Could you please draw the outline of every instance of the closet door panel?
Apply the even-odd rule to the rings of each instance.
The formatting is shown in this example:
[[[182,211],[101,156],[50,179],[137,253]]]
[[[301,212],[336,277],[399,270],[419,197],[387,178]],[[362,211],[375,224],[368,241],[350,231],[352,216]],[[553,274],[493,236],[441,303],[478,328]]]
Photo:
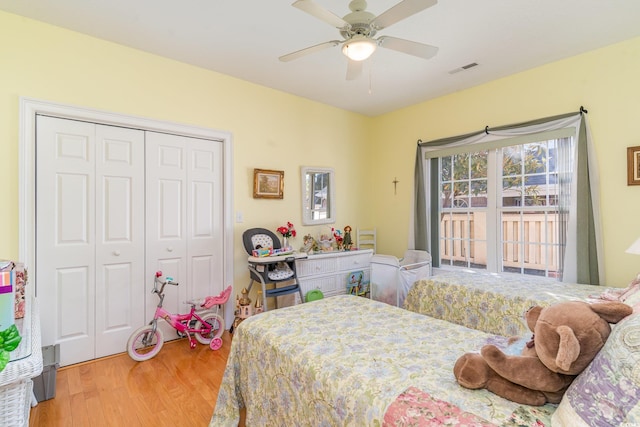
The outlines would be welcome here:
[[[93,326],[93,319],[89,317],[89,309],[93,292],[87,285],[93,282],[90,278],[93,270],[84,265],[79,267],[58,268],[56,272],[56,288],[61,298],[57,301],[56,308],[59,313],[64,313],[64,316],[59,316],[59,321],[56,335],[58,341],[66,342],[64,341],[84,340],[93,335],[92,324]]]
[[[36,156],[39,160],[36,179],[36,216],[37,230],[36,257],[37,297],[47,304],[41,304],[42,345],[61,344],[60,363],[64,365],[94,358],[95,334],[95,236],[95,140],[94,125],[82,122],[38,116],[36,136]]]
[[[146,142],[146,258],[146,318],[150,319],[154,312],[158,301],[157,296],[151,292],[155,272],[159,270],[179,283],[178,287],[170,286],[165,287],[165,308],[171,312],[184,312],[190,308],[184,303],[187,299],[188,274],[186,270],[187,260],[186,217],[187,206],[186,195],[187,176],[186,165],[186,146],[184,138],[172,135],[150,132],[146,132],[145,138]],[[172,337],[176,334],[162,322],[161,326],[167,337]]]
[[[176,304],[182,311],[189,308],[183,301],[219,294],[224,287],[222,281],[223,272],[222,259],[223,247],[222,142],[148,132],[146,136],[147,158],[147,243],[148,265],[159,266],[170,260],[177,263],[171,274],[180,284],[178,290],[167,289],[165,301]],[[148,314],[155,310],[156,300],[152,299],[146,306]],[[167,273],[168,269],[152,267]]]
[[[96,222],[98,226],[96,244],[96,357],[101,357],[122,351],[122,346],[134,330],[144,322],[144,161],[144,131],[110,126],[96,125]]]
[[[189,159],[188,178],[190,191],[188,195],[190,214],[188,224],[188,257],[192,278],[190,291],[193,298],[211,295],[216,295],[222,291],[225,286],[222,282],[223,225],[222,184],[222,146],[221,142],[200,140],[191,138],[189,142]]]

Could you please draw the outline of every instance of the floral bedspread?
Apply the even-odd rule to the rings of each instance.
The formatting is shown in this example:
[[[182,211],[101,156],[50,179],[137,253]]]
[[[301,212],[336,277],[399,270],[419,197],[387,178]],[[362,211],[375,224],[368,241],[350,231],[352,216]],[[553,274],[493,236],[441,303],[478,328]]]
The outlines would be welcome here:
[[[467,390],[458,385],[453,375],[453,366],[458,357],[468,351],[475,351],[489,342],[504,347],[506,339],[360,297],[340,295],[295,306],[270,311],[245,320],[235,331],[229,357],[210,426],[234,426],[238,424],[240,408],[246,407],[246,426],[391,426],[414,425],[407,416],[413,413],[412,406],[424,415],[419,419],[429,421],[429,411],[433,411],[432,424],[437,423],[442,411],[446,412],[448,425],[468,425],[470,419],[479,420],[477,425],[495,425],[548,426],[555,406],[529,407],[503,399],[485,390]]]
[[[408,310],[490,333],[505,336],[520,336],[529,332],[523,316],[526,310],[535,305],[546,306],[557,302],[569,300],[583,300],[588,301],[598,296],[604,291],[611,288],[590,285],[563,283],[550,278],[509,274],[495,274],[463,270],[461,271],[441,273],[430,278],[417,281],[409,291],[404,306]]]

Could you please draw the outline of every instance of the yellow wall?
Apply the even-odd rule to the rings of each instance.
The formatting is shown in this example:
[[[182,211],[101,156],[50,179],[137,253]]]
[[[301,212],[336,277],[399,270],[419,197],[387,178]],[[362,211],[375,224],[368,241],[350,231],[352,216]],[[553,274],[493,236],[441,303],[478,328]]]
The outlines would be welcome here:
[[[637,105],[640,95],[640,38],[621,43],[511,76],[374,118],[358,115],[202,69],[6,13],[0,12],[0,174],[4,201],[0,216],[4,236],[0,241],[0,259],[18,257],[18,103],[21,96],[229,131],[234,135],[234,212],[243,211],[244,223],[235,225],[235,285],[246,285],[246,260],[241,244],[241,231],[254,225],[273,229],[290,219],[301,233],[316,233],[317,228],[301,228],[299,169],[301,165],[334,167],[339,185],[337,193],[337,226],[377,226],[379,252],[401,256],[407,246],[409,208],[413,194],[413,166],[417,139],[428,140],[477,130],[577,110],[582,104],[587,108],[597,150],[602,187],[601,191],[607,285],[624,286],[640,269],[640,258],[623,252],[640,234],[640,223],[636,219],[640,210],[640,187],[626,186],[626,147],[640,145],[640,133],[635,129],[640,111]],[[253,168],[285,170],[285,200],[252,199]],[[399,181],[394,195],[394,177]]]
[[[640,186],[627,186],[626,151],[627,146],[640,146],[640,132],[638,128],[640,113],[640,37],[631,40],[550,64],[377,117],[373,125],[373,169],[378,172],[372,176],[372,188],[368,193],[377,195],[373,200],[374,221],[379,227],[379,252],[400,256],[406,248],[409,213],[408,206],[413,195],[413,169],[417,139],[424,141],[481,130],[486,126],[498,126],[575,111],[582,105],[589,111],[588,118],[596,148],[601,182],[601,211],[603,221],[606,285],[625,287],[640,270],[640,257],[623,252],[640,234]],[[393,177],[399,180],[397,196],[393,194]]]
[[[365,180],[360,178],[369,170],[355,160],[369,143],[368,130],[372,119],[195,67],[10,14],[0,12],[0,180],[3,198],[0,220],[3,232],[0,241],[0,259],[18,258],[18,146],[19,100],[22,96],[95,109],[205,127],[231,132],[233,136],[234,160],[234,212],[243,211],[244,223],[234,225],[235,287],[247,285],[246,257],[241,242],[241,234],[246,228],[261,226],[273,230],[290,220],[296,225],[298,232],[318,234],[319,228],[301,227],[300,184],[300,165],[335,167],[336,178],[345,186],[337,194],[337,226],[356,225],[367,222],[371,215],[355,196],[362,191]],[[252,199],[253,168],[281,170],[285,172],[284,200]],[[302,244],[301,236],[292,243]]]

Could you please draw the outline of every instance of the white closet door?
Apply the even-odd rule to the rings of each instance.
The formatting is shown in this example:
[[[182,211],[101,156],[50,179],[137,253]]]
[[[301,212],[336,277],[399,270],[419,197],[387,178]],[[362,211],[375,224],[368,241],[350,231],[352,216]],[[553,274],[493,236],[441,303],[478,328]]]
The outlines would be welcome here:
[[[39,299],[47,304],[41,303],[43,345],[61,344],[61,366],[71,364],[124,351],[127,339],[133,329],[142,323],[144,308],[143,280],[144,264],[144,171],[144,134],[140,131],[47,117],[38,117],[37,132],[37,236],[36,263]]]
[[[94,333],[95,323],[95,190],[95,126],[91,124],[39,116],[37,120],[37,186],[36,217],[37,225],[36,261],[42,330],[42,345],[61,344],[61,365],[94,358],[95,337]]]
[[[157,301],[156,295],[150,297],[154,272],[160,270],[180,283],[178,288],[165,288],[165,308],[172,312],[184,312],[188,309],[187,300],[218,294],[223,288],[222,255],[223,251],[222,184],[222,142],[150,132],[146,133],[147,164],[146,170],[147,230],[146,236],[147,258],[147,318],[153,314]]]
[[[151,319],[158,301],[157,295],[151,294],[155,271],[161,271],[165,276],[169,276],[179,283],[178,287],[166,286],[163,307],[174,314],[185,308],[181,303],[186,300],[186,251],[187,247],[186,228],[186,147],[183,142],[184,138],[166,134],[146,132],[146,272],[145,276],[146,290],[146,315],[147,321]],[[167,339],[176,335],[167,327],[164,331]]]
[[[119,127],[96,125],[96,132],[96,326],[96,358],[124,351],[128,338],[135,328],[144,323],[144,132]]]
[[[188,148],[187,153],[190,163],[188,169],[188,191],[189,213],[187,222],[188,228],[188,270],[190,274],[189,289],[190,297],[196,298],[219,294],[224,289],[223,278],[223,184],[222,143],[218,141],[211,141],[188,138]]]

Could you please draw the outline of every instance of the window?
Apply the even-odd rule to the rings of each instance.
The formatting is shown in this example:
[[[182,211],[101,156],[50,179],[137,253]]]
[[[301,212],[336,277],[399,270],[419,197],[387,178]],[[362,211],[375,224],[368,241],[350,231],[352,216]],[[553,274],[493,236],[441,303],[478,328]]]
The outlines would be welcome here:
[[[442,259],[444,264],[483,268],[491,272],[514,271],[558,277],[560,281],[597,285],[603,282],[602,237],[599,208],[598,171],[595,150],[586,118],[586,111],[582,107],[579,112],[562,114],[494,128],[487,127],[476,132],[424,142],[419,139],[416,154],[414,181],[416,190],[412,214],[411,235],[413,248],[430,251],[434,267],[439,267]]]
[[[564,153],[572,153],[572,137],[507,146],[472,152],[450,154],[439,157],[439,241],[440,266],[454,266],[555,277],[561,277],[562,265],[561,261],[564,245],[562,234],[564,217],[559,206],[559,198],[561,194],[559,166],[568,171],[572,169],[571,154],[564,154],[568,159],[560,161]],[[559,145],[569,148],[559,150]]]
[[[302,206],[302,220],[304,225],[311,225],[335,223],[335,190],[334,172],[332,168],[318,168],[302,167],[301,172]]]

